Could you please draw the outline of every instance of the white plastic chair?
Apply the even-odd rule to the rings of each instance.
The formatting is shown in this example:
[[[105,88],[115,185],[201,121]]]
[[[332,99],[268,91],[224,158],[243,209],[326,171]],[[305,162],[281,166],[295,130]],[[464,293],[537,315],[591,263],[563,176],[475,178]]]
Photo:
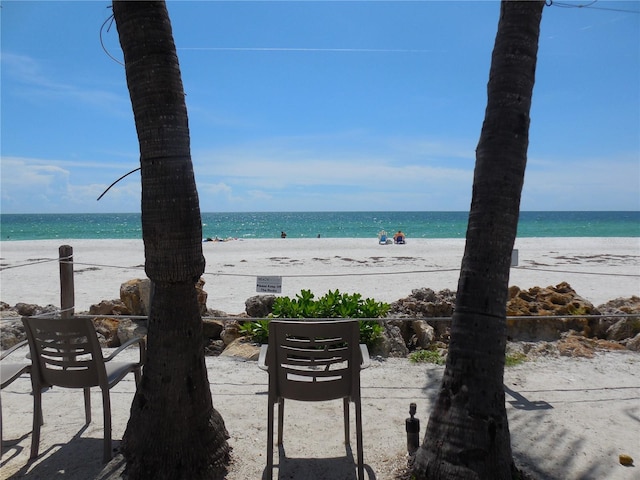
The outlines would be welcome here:
[[[350,446],[349,416],[350,402],[355,403],[358,479],[363,480],[364,474],[360,385],[360,370],[369,366],[369,355],[366,345],[359,345],[359,324],[357,320],[322,320],[298,321],[272,320],[269,324],[269,343],[261,348],[258,366],[269,373],[267,445],[267,469],[268,478],[272,478],[273,470],[273,441],[274,405],[278,403],[278,445],[282,445],[283,438],[284,400],[289,399],[301,401],[320,401],[343,399],[345,445]]]

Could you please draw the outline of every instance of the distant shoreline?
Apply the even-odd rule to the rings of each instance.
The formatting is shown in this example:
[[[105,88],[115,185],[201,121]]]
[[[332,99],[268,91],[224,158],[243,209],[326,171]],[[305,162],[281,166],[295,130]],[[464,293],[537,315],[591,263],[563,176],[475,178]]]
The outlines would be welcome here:
[[[301,238],[374,238],[384,229],[389,235],[398,230],[404,231],[409,239],[425,238],[457,239],[465,238],[469,212],[371,212],[257,212],[235,213],[202,213],[202,238],[276,239],[281,237],[281,232],[286,232],[288,239]],[[86,239],[142,239],[141,219],[139,213],[106,214],[0,214],[1,237],[2,241],[61,239],[69,238]],[[612,212],[530,212],[521,212],[518,227],[518,237],[523,238],[607,237],[640,237],[640,211]]]

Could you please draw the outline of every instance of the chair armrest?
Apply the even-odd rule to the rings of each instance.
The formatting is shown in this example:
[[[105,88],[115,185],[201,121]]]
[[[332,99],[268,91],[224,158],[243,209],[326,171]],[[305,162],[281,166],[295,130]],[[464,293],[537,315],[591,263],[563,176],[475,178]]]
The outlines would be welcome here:
[[[23,340],[6,350],[2,352],[0,356],[0,360],[4,359],[7,356],[16,350],[26,345],[27,345],[28,341],[27,340]]]
[[[137,337],[127,341],[119,347],[107,357],[103,359],[106,362],[110,361],[115,358],[118,354],[128,347],[137,343],[139,346],[140,357],[139,364],[142,365],[145,363],[146,357],[146,340],[142,337]]]
[[[258,367],[262,370],[267,371],[268,369],[268,365],[267,367],[266,362],[268,346],[267,344],[263,344],[260,349],[258,361]]]
[[[359,344],[360,348],[361,354],[362,359],[360,368],[363,369],[367,368],[371,365],[369,353],[366,344]]]

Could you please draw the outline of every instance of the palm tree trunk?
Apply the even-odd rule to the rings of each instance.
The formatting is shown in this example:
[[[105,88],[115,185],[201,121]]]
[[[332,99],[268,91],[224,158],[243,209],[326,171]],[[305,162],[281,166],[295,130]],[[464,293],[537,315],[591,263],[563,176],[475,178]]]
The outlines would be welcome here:
[[[418,480],[498,480],[514,478],[516,471],[512,457],[503,383],[506,336],[506,307],[511,255],[517,231],[521,191],[523,186],[528,144],[529,117],[537,57],[538,41],[543,1],[503,1],[491,65],[486,114],[476,154],[472,201],[451,332],[451,338],[444,376],[435,407],[430,416],[423,443],[416,454],[414,473]]]
[[[202,326],[195,285],[204,270],[205,262],[202,250],[202,231],[198,197],[191,159],[188,120],[183,87],[169,18],[164,1],[113,1],[113,11],[125,60],[126,74],[139,141],[142,185],[142,225],[145,250],[145,269],[154,286],[149,317],[147,359],[140,386],[134,398],[122,448],[127,463],[126,474],[130,480],[151,479],[223,479],[229,458],[228,434],[221,416],[213,407],[204,358]]]

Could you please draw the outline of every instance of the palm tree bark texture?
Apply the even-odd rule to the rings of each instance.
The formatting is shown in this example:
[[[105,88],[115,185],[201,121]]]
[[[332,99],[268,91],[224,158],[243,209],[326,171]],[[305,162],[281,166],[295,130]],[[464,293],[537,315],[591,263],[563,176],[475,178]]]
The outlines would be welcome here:
[[[517,478],[518,473],[513,461],[503,382],[506,341],[506,307],[512,250],[516,238],[521,194],[526,166],[532,94],[534,85],[540,26],[544,1],[502,1],[489,78],[487,106],[476,156],[471,207],[452,323],[449,350],[443,379],[434,408],[431,413],[423,442],[416,454],[413,471],[417,480],[497,480]]]
[[[202,251],[202,231],[199,204],[190,152],[190,140],[185,96],[169,16],[164,1],[113,1],[113,12],[125,61],[126,76],[140,148],[142,191],[142,224],[145,253],[145,270],[153,285],[147,340],[148,350],[141,383],[132,403],[131,414],[122,442],[122,449],[126,462],[126,475],[130,480],[151,479],[215,479],[224,477],[230,454],[229,437],[222,416],[213,408],[202,343],[202,325],[195,284],[204,271],[205,261]]]

